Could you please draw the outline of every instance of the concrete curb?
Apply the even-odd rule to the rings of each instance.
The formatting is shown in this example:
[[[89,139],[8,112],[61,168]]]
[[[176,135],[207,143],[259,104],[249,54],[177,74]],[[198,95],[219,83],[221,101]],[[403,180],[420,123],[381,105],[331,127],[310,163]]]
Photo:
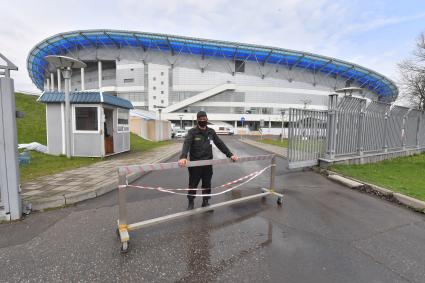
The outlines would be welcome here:
[[[386,200],[400,204],[410,208],[418,212],[425,213],[425,202],[402,194],[394,192],[388,189],[380,187],[376,185],[357,180],[350,177],[346,177],[332,171],[324,170],[330,180],[337,182],[352,189],[363,191],[368,193],[373,194]]]
[[[30,206],[32,211],[41,211],[52,208],[65,207],[63,206],[74,204],[86,200],[98,197],[118,188],[118,182],[117,178],[112,178],[111,180],[103,183],[102,185],[94,187],[93,189],[87,190],[81,192],[69,193],[63,195],[46,198],[42,198],[34,200],[28,203],[24,203],[25,206]],[[182,150],[179,148],[177,149],[166,153],[162,155],[156,159],[151,162],[156,163],[162,162],[170,158]],[[134,173],[128,176],[128,182],[133,182],[147,173]]]
[[[272,151],[268,149],[265,147],[263,147],[261,143],[252,140],[246,139],[243,140],[241,139],[238,140],[240,141],[247,144],[263,150],[274,154],[278,156],[283,158],[287,158],[288,157],[283,154],[278,152]],[[277,145],[276,147],[278,148]]]
[[[352,189],[354,189],[363,186],[363,184],[352,180],[350,179],[345,178],[339,175],[329,175],[328,178],[332,180],[348,187]]]

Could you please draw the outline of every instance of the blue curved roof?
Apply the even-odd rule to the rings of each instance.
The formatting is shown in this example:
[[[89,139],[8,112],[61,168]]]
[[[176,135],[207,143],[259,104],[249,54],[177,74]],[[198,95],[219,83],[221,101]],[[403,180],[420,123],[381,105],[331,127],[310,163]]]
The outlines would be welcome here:
[[[27,59],[27,66],[29,74],[34,83],[42,91],[44,87],[44,78],[48,70],[48,64],[44,58],[48,55],[63,55],[77,50],[89,48],[116,47],[120,48],[129,47],[136,47],[144,50],[151,49],[179,54],[189,54],[202,56],[254,61],[264,64],[277,64],[291,68],[302,68],[326,74],[330,76],[343,78],[357,83],[364,88],[376,93],[381,100],[393,101],[397,98],[398,90],[394,82],[379,73],[355,64],[333,58],[310,53],[279,48],[240,43],[186,37],[170,35],[139,32],[111,30],[83,30],[57,34],[40,42],[31,50]]]
[[[127,109],[134,109],[134,108],[131,102],[125,99],[104,93],[100,92],[85,92],[83,91],[79,92],[70,92],[70,104],[90,104],[94,103],[111,105]],[[65,100],[65,96],[64,92],[50,91],[45,91],[38,99],[39,102],[46,103],[63,103]]]

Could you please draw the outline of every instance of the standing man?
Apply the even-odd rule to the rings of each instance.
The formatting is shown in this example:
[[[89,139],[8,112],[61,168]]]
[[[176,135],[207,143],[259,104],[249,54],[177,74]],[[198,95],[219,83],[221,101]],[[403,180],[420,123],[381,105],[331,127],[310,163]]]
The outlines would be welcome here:
[[[197,126],[189,130],[184,142],[181,155],[178,162],[181,167],[186,166],[188,153],[189,153],[191,161],[213,159],[212,144],[214,143],[227,157],[232,159],[234,162],[238,159],[236,155],[234,155],[217,135],[214,129],[208,128],[207,125],[208,118],[206,112],[200,110],[197,114]],[[211,180],[213,173],[212,165],[207,165],[205,166],[189,167],[189,188],[196,189],[201,179],[202,179],[202,188],[207,190],[202,190],[203,194],[211,194]],[[188,208],[189,210],[194,208],[194,199],[196,194],[196,190],[190,190],[187,195],[188,199]],[[202,208],[209,205],[208,201],[211,196],[203,196]]]

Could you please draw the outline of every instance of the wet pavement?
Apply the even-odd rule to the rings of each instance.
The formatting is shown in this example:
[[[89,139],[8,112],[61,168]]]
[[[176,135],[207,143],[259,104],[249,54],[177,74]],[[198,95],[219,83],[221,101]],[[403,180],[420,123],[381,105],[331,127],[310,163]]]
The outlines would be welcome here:
[[[211,282],[215,281],[236,282],[424,282],[425,274],[425,217],[400,206],[342,187],[313,172],[287,172],[285,159],[278,158],[277,189],[285,194],[283,206],[278,208],[275,197],[268,197],[265,201],[257,200],[217,209],[211,213],[205,213],[131,232],[131,251],[123,256],[119,251],[120,245],[115,233],[117,215],[116,192],[64,209],[31,215],[21,222],[0,225],[0,282],[88,281],[97,282],[131,281],[146,282]],[[128,206],[130,223],[144,220],[184,210],[186,206],[186,198],[155,191],[132,190],[128,194]],[[218,166],[214,168],[213,187],[266,167],[267,161]],[[164,172],[152,172],[135,182],[144,185],[157,185],[173,188],[187,186],[187,169],[177,169]],[[213,198],[213,203],[259,192],[259,188],[268,185],[269,171],[238,190]],[[230,148],[239,156],[266,154],[261,150],[242,143],[234,138],[224,138]],[[200,207],[201,198],[197,197],[195,206]]]

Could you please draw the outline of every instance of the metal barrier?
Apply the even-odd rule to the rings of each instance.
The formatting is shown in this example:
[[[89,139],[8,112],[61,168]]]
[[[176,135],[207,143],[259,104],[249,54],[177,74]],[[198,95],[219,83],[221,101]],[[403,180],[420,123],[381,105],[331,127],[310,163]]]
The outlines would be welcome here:
[[[127,200],[126,191],[129,186],[127,178],[128,174],[135,173],[174,169],[178,168],[183,169],[187,167],[193,167],[209,165],[235,164],[229,159],[215,159],[209,160],[191,161],[184,167],[180,167],[177,162],[150,164],[122,166],[118,168],[118,199],[119,213],[117,233],[121,242],[121,252],[125,254],[128,250],[130,237],[128,232],[138,229],[185,217],[196,214],[202,213],[213,209],[230,205],[258,198],[263,198],[269,195],[273,195],[277,196],[277,204],[281,206],[283,195],[275,192],[275,184],[276,168],[275,155],[260,155],[256,156],[240,157],[236,163],[264,160],[271,160],[270,171],[270,183],[269,188],[260,188],[263,192],[261,193],[210,205],[209,207],[198,208],[156,218],[130,224],[128,223]],[[168,191],[164,189],[163,191]]]
[[[289,122],[288,145],[288,150],[289,168],[293,168],[317,165],[318,161],[324,151],[326,141],[327,111],[300,109],[291,109],[289,111]]]
[[[330,94],[329,99],[329,106],[327,111],[300,109],[290,109],[289,120],[289,136],[288,149],[289,169],[317,165],[319,158],[325,157],[331,161],[337,158],[354,157],[361,156],[365,154],[383,153],[413,149],[425,149],[425,112],[422,111],[375,101],[371,102],[359,97],[345,96],[338,100],[338,94]]]

